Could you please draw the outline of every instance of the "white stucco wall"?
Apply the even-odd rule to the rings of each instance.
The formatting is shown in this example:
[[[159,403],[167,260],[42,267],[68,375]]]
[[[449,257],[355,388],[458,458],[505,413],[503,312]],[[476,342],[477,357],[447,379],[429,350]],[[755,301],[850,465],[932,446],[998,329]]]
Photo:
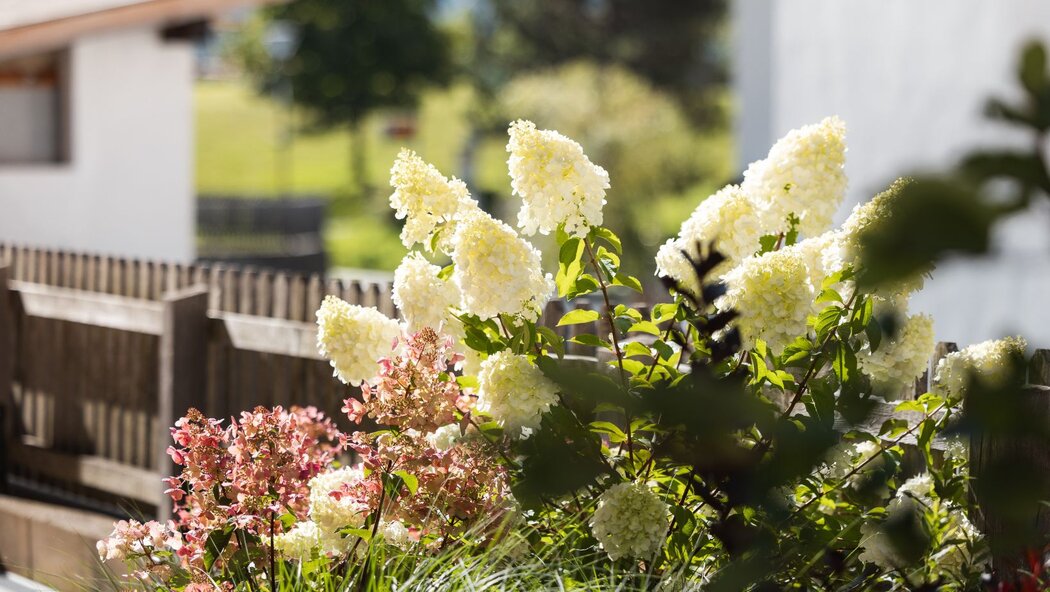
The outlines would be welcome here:
[[[194,257],[193,115],[192,108],[193,59],[191,46],[183,42],[164,42],[153,28],[102,33],[77,40],[70,49],[71,95],[71,161],[65,164],[24,166],[0,165],[0,240],[45,247],[62,248],[130,256],[188,261]]]
[[[1050,3],[1022,0],[734,0],[734,80],[739,97],[737,127],[741,164],[763,157],[771,144],[788,130],[835,113],[844,119],[848,127],[850,193],[837,219],[842,221],[854,204],[875,194],[896,177],[914,171],[946,168],[971,147],[1022,142],[1025,136],[983,119],[982,112],[988,96],[1016,97],[1015,64],[1022,42],[1035,36],[1050,43]],[[939,339],[967,343],[1000,336],[1007,332],[1023,332],[1034,345],[1050,348],[1050,212],[1043,208],[1000,228],[997,255],[978,262],[970,260],[942,265],[924,291],[914,296],[912,308],[934,314]]]

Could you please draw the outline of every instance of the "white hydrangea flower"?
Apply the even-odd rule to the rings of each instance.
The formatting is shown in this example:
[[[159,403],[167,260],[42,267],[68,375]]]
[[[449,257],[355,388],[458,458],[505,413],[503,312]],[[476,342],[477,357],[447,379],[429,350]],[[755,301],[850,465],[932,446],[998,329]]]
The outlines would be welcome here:
[[[450,424],[439,427],[425,436],[429,446],[439,451],[445,451],[451,448],[457,441],[463,437],[461,429],[458,424]]]
[[[867,202],[854,206],[850,215],[841,227],[843,254],[846,261],[855,265],[859,264],[861,236],[885,220],[903,188],[913,181],[907,178],[899,178],[890,187]],[[879,292],[888,294],[905,296],[923,288],[925,279],[924,273],[920,272],[911,277],[903,279],[886,286],[880,286]]]
[[[602,225],[606,191],[610,186],[608,173],[601,167],[591,163],[578,143],[553,130],[538,130],[531,121],[519,120],[510,124],[507,150],[510,154],[508,165],[514,193],[524,200],[518,216],[518,224],[526,235],[534,235],[537,231],[548,234],[562,224],[569,235],[584,237],[591,227]]]
[[[739,261],[757,252],[760,248],[760,237],[768,231],[761,226],[762,221],[758,205],[737,185],[727,185],[713,195],[702,201],[682,225],[679,235],[685,241],[694,243],[716,241],[716,247],[722,254],[735,261]]]
[[[1002,386],[1009,378],[1011,357],[1023,355],[1028,343],[1021,337],[1017,336],[982,342],[949,354],[939,362],[934,374],[934,392],[955,398],[961,397],[966,386],[971,371],[982,383],[992,386]]]
[[[479,378],[477,409],[491,416],[503,425],[507,432],[517,436],[523,428],[535,429],[539,427],[542,415],[557,402],[557,385],[549,379],[525,356],[517,355],[506,349],[491,355],[482,362]]]
[[[914,380],[926,371],[930,354],[935,344],[934,337],[933,319],[927,315],[918,314],[908,316],[899,328],[896,335],[891,339],[888,335],[883,338],[876,352],[870,352],[870,345],[865,345],[857,359],[859,369],[869,376],[877,391],[889,395],[897,395],[905,387],[913,384]]]
[[[701,287],[693,267],[684,254],[690,251],[682,239],[676,238],[669,240],[660,247],[655,258],[657,275],[674,279],[680,286],[694,295],[699,294]]]
[[[778,352],[797,337],[807,335],[807,317],[812,307],[816,294],[810,278],[810,273],[800,251],[792,249],[784,249],[746,258],[738,267],[723,276],[728,289],[718,306],[724,310],[730,308],[741,314],[736,322],[745,348],[750,348],[756,339],[763,339],[774,352]]]
[[[933,555],[934,564],[941,570],[956,574],[960,574],[965,567],[974,570],[981,569],[986,563],[986,559],[978,556],[972,552],[974,545],[981,540],[982,535],[971,522],[961,509],[953,509],[948,517],[949,524],[943,537],[946,540],[959,541],[953,544],[946,545]]]
[[[476,202],[470,198],[466,185],[454,177],[450,180],[442,175],[433,165],[427,163],[414,152],[402,148],[391,170],[390,184],[395,190],[390,198],[391,207],[396,211],[396,218],[406,220],[401,233],[402,244],[410,248],[419,243],[430,249],[430,238],[440,224],[451,222],[460,211],[476,206]]]
[[[835,450],[830,461],[822,472],[825,476],[835,479],[842,479],[859,467],[865,467],[850,477],[847,485],[853,487],[863,478],[863,472],[879,469],[883,460],[874,458],[881,454],[881,448],[876,442],[865,440],[860,442],[846,445]]]
[[[412,546],[415,542],[411,535],[410,530],[401,522],[396,520],[390,521],[385,520],[380,523],[379,532],[385,542],[402,550],[406,550]]]
[[[398,322],[389,318],[375,308],[352,305],[336,297],[328,295],[316,313],[318,329],[317,343],[320,354],[329,360],[335,375],[344,383],[359,386],[362,381],[372,378],[376,373],[376,362],[391,352],[393,341],[401,334]]]
[[[412,252],[405,257],[394,273],[393,292],[393,300],[404,317],[409,329],[413,331],[428,327],[454,335],[460,334],[461,325],[450,310],[459,305],[461,298],[459,289],[454,282],[443,280],[439,277],[440,267],[429,262],[418,252]]]
[[[360,465],[330,470],[319,474],[309,480],[309,517],[327,534],[348,526],[357,527],[362,524],[369,511],[368,507],[363,507],[350,496],[343,496],[337,499],[330,493],[340,490],[344,484],[352,483],[364,478],[364,472]]]
[[[483,319],[493,318],[502,313],[522,316],[534,320],[538,317],[554,289],[553,278],[542,273],[540,253],[529,243],[517,235],[511,227],[478,210],[466,214],[458,224],[452,240],[452,259],[455,266],[453,280],[462,294],[461,308]]]
[[[643,483],[621,483],[612,486],[600,496],[597,507],[590,521],[593,534],[613,561],[625,557],[644,559],[651,559],[663,546],[669,524],[669,506],[664,502]]]
[[[894,503],[899,504],[904,500],[909,499],[916,500],[927,506],[931,504],[934,490],[934,484],[931,476],[927,473],[923,473],[912,477],[907,480],[898,488],[895,500],[891,503],[891,507]]]
[[[274,549],[286,558],[304,561],[310,560],[315,551],[319,551],[322,545],[321,541],[322,533],[317,524],[311,521],[298,522],[292,529],[274,536]]]
[[[829,231],[814,237],[807,238],[783,249],[797,251],[801,256],[809,272],[810,281],[815,290],[819,292],[826,278],[845,269],[846,265],[841,232]],[[814,305],[818,310],[827,304]],[[849,293],[844,294],[840,291],[844,298],[849,298]]]
[[[744,173],[743,191],[764,205],[769,225],[785,230],[788,214],[794,214],[800,219],[799,230],[805,236],[815,236],[827,230],[845,194],[847,180],[844,169],[846,148],[844,123],[838,117],[828,117],[818,124],[805,126],[790,132],[772,147],[766,159],[752,163]]]

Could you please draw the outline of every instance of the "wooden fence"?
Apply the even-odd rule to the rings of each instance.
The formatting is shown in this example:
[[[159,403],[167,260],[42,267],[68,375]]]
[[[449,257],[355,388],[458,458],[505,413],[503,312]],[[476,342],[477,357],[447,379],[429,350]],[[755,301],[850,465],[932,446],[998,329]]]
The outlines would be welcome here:
[[[192,405],[215,417],[228,417],[258,405],[316,405],[349,428],[338,409],[352,390],[332,378],[330,366],[316,352],[313,313],[327,293],[357,304],[374,305],[390,316],[396,315],[388,284],[329,281],[320,278],[215,266],[179,265],[36,250],[0,245],[0,406],[6,443],[0,449],[14,475],[27,480],[51,483],[95,500],[132,504],[141,513],[165,515],[170,508],[162,494],[161,476],[174,469],[164,452],[169,444],[168,427]],[[987,459],[1004,453],[1050,459],[1050,448],[1031,451],[1031,444],[971,441],[971,459]],[[862,426],[841,424],[841,430],[859,428],[876,435],[885,420],[895,416],[913,422],[920,418],[918,413],[897,413],[893,401],[878,404]],[[1038,350],[1028,376],[1032,385],[1050,385],[1050,351]],[[1034,412],[1047,417],[1050,387],[1030,386]],[[929,390],[929,371],[900,397],[912,398]],[[930,369],[956,346],[941,342],[931,356]],[[598,330],[592,326],[580,325],[558,329],[564,337]],[[552,302],[543,317],[550,326],[560,315],[562,303]],[[579,347],[570,352],[589,356],[593,351]],[[1050,530],[1050,514],[1042,517]]]
[[[347,427],[337,412],[350,390],[332,378],[330,366],[316,353],[314,313],[326,293],[336,295],[352,303],[375,306],[390,316],[396,315],[389,284],[342,280],[215,265],[181,265],[0,245],[0,403],[6,408],[4,432],[16,438],[5,452],[14,475],[35,482],[50,482],[83,496],[110,502],[139,501],[149,513],[158,500],[158,474],[164,468],[168,426],[192,404],[214,417],[227,417],[258,405],[318,405]]]

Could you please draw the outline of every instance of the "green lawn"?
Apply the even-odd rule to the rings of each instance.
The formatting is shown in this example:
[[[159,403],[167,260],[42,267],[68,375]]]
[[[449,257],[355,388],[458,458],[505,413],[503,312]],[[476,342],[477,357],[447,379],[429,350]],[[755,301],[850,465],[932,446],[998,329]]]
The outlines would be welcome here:
[[[417,119],[415,135],[408,139],[391,138],[385,132],[390,115],[371,116],[365,123],[367,181],[371,191],[366,199],[351,197],[353,187],[350,132],[345,128],[314,132],[300,131],[294,134],[290,149],[292,193],[320,195],[332,201],[325,240],[334,266],[393,270],[405,252],[397,237],[399,230],[387,205],[389,169],[401,146],[411,147],[446,174],[456,174],[458,161],[468,130],[466,120],[471,102],[470,89],[460,85],[444,91],[431,91],[424,96]],[[244,82],[199,82],[195,90],[196,128],[196,176],[198,193],[271,197],[283,192],[277,172],[279,135],[288,116],[273,100],[259,96]],[[705,180],[681,194],[651,197],[648,222],[660,228],[654,231],[662,236],[672,233],[698,202],[723,183],[731,170],[730,141],[728,131],[705,137],[698,158],[705,160],[704,170],[715,171]],[[503,138],[493,137],[482,142],[477,159],[477,186],[504,196],[509,193]]]
[[[377,116],[366,121],[366,163],[371,196],[366,202],[347,202],[353,186],[349,131],[345,128],[324,131],[297,131],[290,146],[291,191],[296,194],[315,194],[334,200],[326,238],[334,266],[393,269],[405,252],[397,239],[398,229],[390,222],[386,202],[390,167],[401,146],[411,147],[446,173],[456,171],[457,159],[467,132],[464,110],[470,105],[470,89],[460,87],[427,94],[422,103],[414,137],[407,139],[390,138],[385,132],[387,117]],[[201,81],[195,89],[196,127],[196,169],[197,191],[201,194],[227,194],[267,197],[283,193],[277,171],[279,135],[288,117],[275,102],[257,95],[246,83]],[[483,170],[479,170],[479,181],[490,186],[505,178],[503,147],[487,142],[481,160]]]

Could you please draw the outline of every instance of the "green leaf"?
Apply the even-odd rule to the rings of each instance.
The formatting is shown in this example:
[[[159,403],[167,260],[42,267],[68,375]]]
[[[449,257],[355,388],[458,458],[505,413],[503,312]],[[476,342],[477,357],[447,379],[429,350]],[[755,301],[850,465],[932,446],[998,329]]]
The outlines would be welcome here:
[[[457,383],[462,389],[471,388],[475,389],[478,388],[479,384],[477,377],[473,376],[460,376],[455,379]]]
[[[1047,59],[1045,50],[1042,44],[1038,42],[1030,42],[1023,48],[1019,71],[1019,78],[1026,90],[1032,95],[1038,97],[1047,86]]]
[[[653,348],[657,350],[660,359],[668,362],[675,353],[674,348],[663,340],[659,339],[652,344]]]
[[[543,341],[549,345],[559,357],[564,356],[564,339],[556,333],[550,328],[545,326],[537,326],[536,328]]]
[[[830,306],[822,311],[817,318],[814,327],[818,340],[823,340],[827,335],[839,322],[844,311],[840,306]]]
[[[409,492],[409,495],[414,495],[418,489],[418,479],[413,475],[405,470],[398,470],[393,472],[393,474],[401,478]]]
[[[760,238],[760,253],[765,253],[773,251],[781,238],[777,235],[765,235]]]
[[[628,357],[635,356],[651,356],[651,351],[647,346],[639,342],[633,341],[625,344],[623,350],[624,355]]]
[[[205,541],[203,563],[205,570],[210,570],[213,565],[229,543],[234,531],[233,527],[229,526],[224,529],[212,531]]]
[[[754,348],[759,357],[763,358],[763,359],[767,357],[768,353],[767,343],[764,340],[758,339],[755,340]]]
[[[653,323],[658,324],[674,319],[679,307],[677,303],[660,303],[653,306],[651,314],[651,319]]]
[[[591,229],[591,234],[609,245],[615,253],[622,254],[622,245],[618,236],[610,230],[604,227],[595,227]]]
[[[449,264],[441,269],[438,274],[438,278],[444,281],[449,279],[452,275],[455,269],[454,264]]]
[[[367,528],[344,528],[339,530],[339,533],[344,535],[357,537],[367,542],[371,540],[371,530]]]
[[[600,285],[596,278],[588,274],[584,273],[579,275],[574,284],[565,297],[569,299],[573,299],[579,296],[592,293],[600,289]]]
[[[619,427],[612,423],[607,421],[594,421],[589,424],[592,431],[609,435],[612,442],[617,443],[622,442],[626,440],[626,435]]]
[[[854,353],[845,343],[839,342],[837,347],[835,361],[834,359],[833,369],[835,373],[843,383],[851,381],[853,373],[856,369],[856,357]]]
[[[605,348],[609,347],[609,343],[603,340],[596,335],[590,334],[580,334],[572,337],[569,341],[583,345],[593,347],[601,347]]]
[[[844,299],[836,290],[829,288],[824,288],[815,300],[816,303],[831,302],[835,302],[844,303]]]
[[[653,323],[649,321],[641,321],[636,323],[635,323],[629,328],[627,332],[641,332],[650,334],[659,337],[661,333],[660,329]]]
[[[622,286],[629,288],[639,293],[643,293],[643,287],[640,281],[635,277],[621,273],[617,273],[614,278],[613,285]]]
[[[878,348],[881,343],[882,337],[882,328],[877,319],[872,318],[865,328],[865,333],[868,339],[870,347],[870,350],[873,354]]]
[[[558,322],[557,326],[564,326],[580,324],[597,321],[600,317],[600,315],[597,311],[585,309],[578,309],[567,312]]]
[[[584,249],[584,242],[577,238],[570,238],[561,245],[559,253],[559,268],[555,280],[559,296],[564,297],[571,291],[583,269],[582,260]]]

